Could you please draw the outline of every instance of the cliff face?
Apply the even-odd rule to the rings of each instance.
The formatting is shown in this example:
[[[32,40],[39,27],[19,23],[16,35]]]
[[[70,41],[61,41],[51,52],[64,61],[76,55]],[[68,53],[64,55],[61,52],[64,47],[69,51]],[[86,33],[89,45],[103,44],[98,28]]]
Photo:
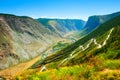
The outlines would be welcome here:
[[[119,15],[120,15],[120,12],[115,12],[117,13],[114,13],[106,15],[101,15],[91,16],[89,17],[87,22],[86,23],[85,27],[84,28],[86,33],[89,33],[90,32],[102,24],[111,19]]]

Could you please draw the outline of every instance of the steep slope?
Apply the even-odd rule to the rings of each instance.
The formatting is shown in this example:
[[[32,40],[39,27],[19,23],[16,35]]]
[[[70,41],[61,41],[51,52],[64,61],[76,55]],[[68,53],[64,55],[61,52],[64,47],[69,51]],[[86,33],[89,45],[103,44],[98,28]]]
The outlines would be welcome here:
[[[101,15],[91,16],[89,17],[87,22],[84,28],[85,33],[89,33],[90,32],[105,22],[119,15],[120,15],[120,12],[115,12],[117,13],[114,13],[106,15]]]
[[[0,65],[0,69],[2,69],[4,68],[25,60],[29,60],[29,59],[33,58],[38,55],[46,49],[55,42],[55,41],[60,39],[62,37],[58,34],[56,34],[52,31],[48,30],[41,24],[35,20],[29,17],[24,17],[26,16],[21,17],[13,15],[4,14],[0,14],[0,47],[0,58],[1,60]],[[12,56],[14,57],[11,57]]]
[[[40,18],[36,20],[38,21],[42,24],[48,29],[52,31],[56,31],[54,32],[61,34],[59,35],[63,35],[69,32],[74,31],[79,31],[84,27],[85,23],[86,22],[82,20],[72,19],[50,19],[44,18]]]
[[[12,39],[11,34],[10,36],[10,31],[7,24],[5,24],[5,22],[1,16],[0,19],[0,69],[4,69],[2,68],[9,66],[7,65],[13,64],[11,63],[15,61],[14,65],[15,64],[18,62],[14,60],[17,59],[18,59],[18,55],[17,55],[13,52]],[[8,57],[8,59],[5,58]]]

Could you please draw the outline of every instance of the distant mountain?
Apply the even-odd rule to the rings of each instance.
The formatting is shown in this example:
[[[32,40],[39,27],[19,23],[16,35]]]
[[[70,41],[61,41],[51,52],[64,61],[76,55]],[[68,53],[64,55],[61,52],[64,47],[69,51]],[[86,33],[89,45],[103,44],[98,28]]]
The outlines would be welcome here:
[[[93,30],[105,22],[119,15],[120,15],[120,12],[115,12],[117,13],[114,13],[106,15],[101,15],[91,16],[89,17],[87,22],[86,23],[85,27],[84,28],[84,32],[87,33],[91,32]]]
[[[73,31],[79,31],[84,27],[85,23],[86,22],[82,20],[72,19],[50,19],[44,18],[40,18],[36,20],[38,21],[48,29],[48,30],[53,31],[62,35],[66,34],[67,33]]]

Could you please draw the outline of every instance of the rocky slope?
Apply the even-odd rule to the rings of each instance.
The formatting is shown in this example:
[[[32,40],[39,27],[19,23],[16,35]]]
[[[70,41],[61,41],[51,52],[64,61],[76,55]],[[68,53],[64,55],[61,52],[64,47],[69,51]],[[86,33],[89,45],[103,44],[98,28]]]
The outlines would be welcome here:
[[[47,25],[47,23],[44,24],[44,19],[40,20],[41,22],[38,21],[26,16],[18,16],[7,14],[0,14],[0,69],[4,69],[4,68],[20,63],[18,62],[29,60],[37,56],[47,49],[48,48],[54,43],[59,40],[63,38],[64,35],[71,31],[74,31],[79,30],[77,29],[75,24],[79,23],[81,23],[80,25],[78,24],[77,27],[83,27],[84,22],[75,21],[74,23],[70,24],[68,24],[62,25],[60,20],[54,22],[53,20],[50,20]],[[71,24],[72,26],[73,28],[69,30],[66,29],[66,28],[62,29],[63,27],[67,27],[71,28]],[[65,31],[63,30],[65,29]]]
[[[20,17],[12,15],[2,14],[0,16],[0,28],[1,32],[0,37],[0,57],[1,61],[0,66],[1,69],[9,66],[13,64],[16,64],[21,61],[28,60],[32,58],[33,58],[38,55],[48,47],[56,40],[62,37],[58,35],[60,34],[53,34],[55,33],[44,28],[42,24],[39,23],[31,18],[27,17]]]

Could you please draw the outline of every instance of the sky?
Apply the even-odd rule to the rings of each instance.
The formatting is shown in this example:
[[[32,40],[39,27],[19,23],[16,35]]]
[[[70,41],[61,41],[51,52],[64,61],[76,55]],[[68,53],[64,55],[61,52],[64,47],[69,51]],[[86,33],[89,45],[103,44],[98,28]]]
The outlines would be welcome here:
[[[35,18],[54,18],[71,19],[80,19],[87,20],[89,16],[96,15],[101,15],[108,14],[120,11],[120,0],[0,0],[0,13],[15,14],[13,15],[24,16],[29,16]]]

